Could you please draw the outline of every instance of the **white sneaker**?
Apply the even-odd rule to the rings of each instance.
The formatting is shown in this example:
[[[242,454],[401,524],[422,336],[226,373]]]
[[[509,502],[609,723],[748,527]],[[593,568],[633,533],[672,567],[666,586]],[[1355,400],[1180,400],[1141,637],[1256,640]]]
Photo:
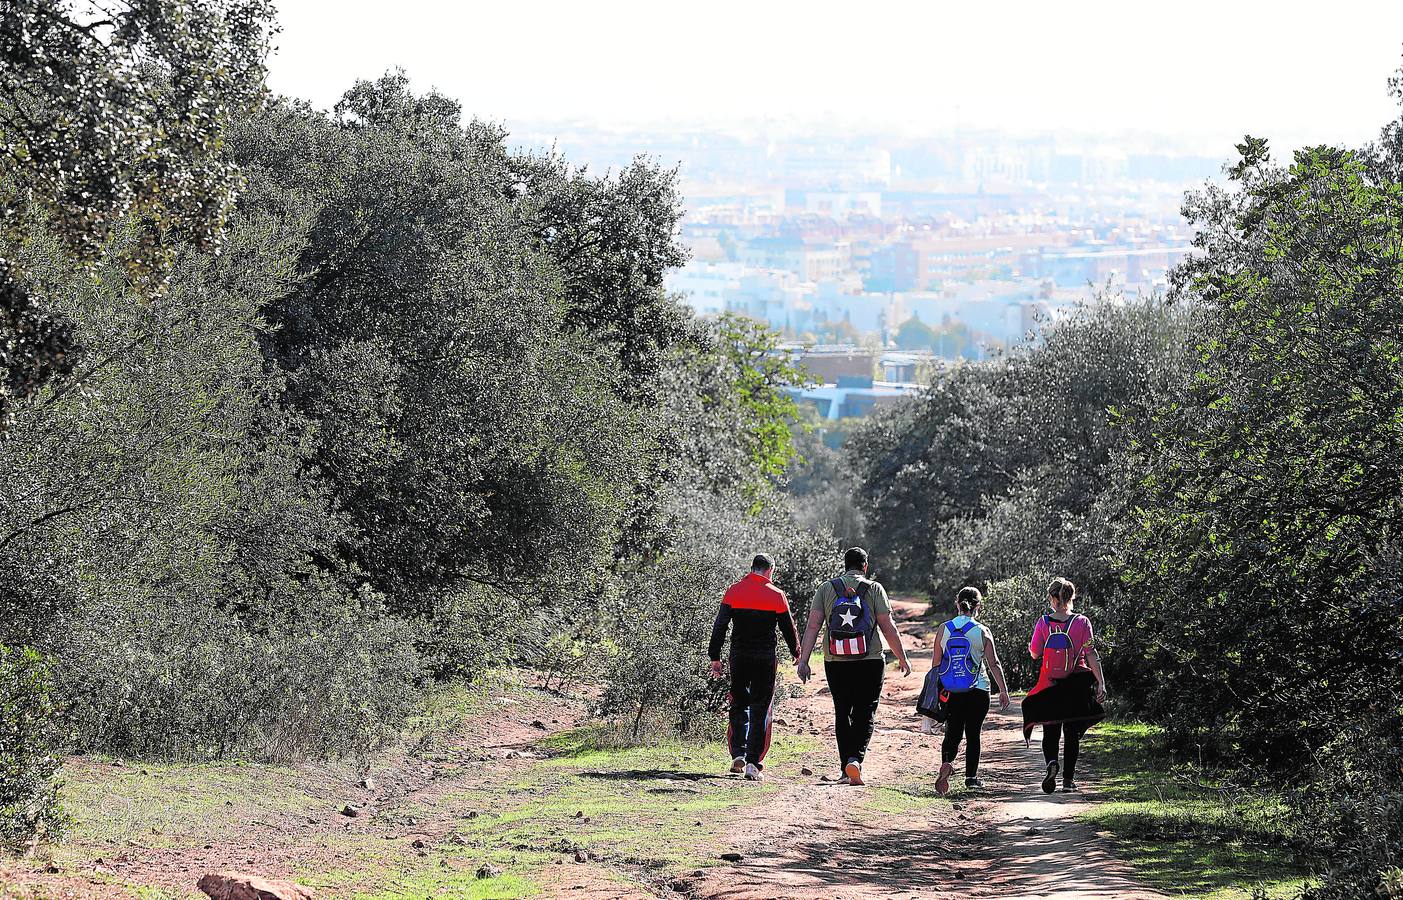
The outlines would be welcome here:
[[[928,717],[923,716],[920,730],[924,734],[930,735],[934,733],[935,720]]]
[[[734,758],[730,767],[730,772],[734,774],[740,774],[745,771],[746,765],[745,759],[743,756],[739,756]]]
[[[764,781],[764,775],[758,767],[753,764],[746,764],[744,774],[745,779],[753,781]]]

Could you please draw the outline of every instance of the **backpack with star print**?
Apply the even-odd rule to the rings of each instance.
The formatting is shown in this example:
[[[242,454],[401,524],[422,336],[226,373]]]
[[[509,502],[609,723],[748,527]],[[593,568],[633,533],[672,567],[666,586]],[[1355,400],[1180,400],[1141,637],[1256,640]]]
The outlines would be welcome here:
[[[855,590],[848,587],[842,578],[835,578],[831,581],[835,594],[835,603],[828,622],[829,652],[835,656],[862,656],[868,653],[869,642],[873,639],[876,622],[875,612],[865,599],[872,582],[861,581]]]

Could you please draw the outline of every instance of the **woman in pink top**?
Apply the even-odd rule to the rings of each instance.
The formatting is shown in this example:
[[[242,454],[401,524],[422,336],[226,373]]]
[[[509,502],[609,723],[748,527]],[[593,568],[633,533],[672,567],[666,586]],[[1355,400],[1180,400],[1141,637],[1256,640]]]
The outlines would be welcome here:
[[[1047,770],[1041,787],[1046,794],[1054,791],[1059,771],[1059,745],[1065,737],[1065,770],[1063,774],[1063,792],[1076,792],[1074,774],[1081,736],[1104,715],[1105,681],[1095,648],[1092,624],[1087,617],[1073,612],[1076,589],[1068,579],[1058,577],[1049,585],[1048,598],[1051,614],[1042,616],[1035,625],[1028,649],[1032,657],[1041,661],[1039,680],[1023,702],[1025,740],[1030,737],[1035,725],[1043,725],[1043,748]]]

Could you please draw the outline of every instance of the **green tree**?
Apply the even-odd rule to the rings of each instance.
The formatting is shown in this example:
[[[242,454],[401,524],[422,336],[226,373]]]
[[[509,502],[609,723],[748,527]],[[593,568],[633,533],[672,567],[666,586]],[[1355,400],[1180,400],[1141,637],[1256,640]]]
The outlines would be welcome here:
[[[222,148],[225,128],[261,98],[264,59],[270,34],[271,6],[264,0],[130,0],[105,4],[79,0],[18,0],[7,4],[0,23],[0,155],[8,164],[0,185],[0,230],[25,232],[32,215],[44,215],[62,245],[84,262],[97,258],[117,222],[129,222],[129,233],[120,246],[130,272],[144,287],[143,296],[160,287],[182,243],[213,247],[231,210],[238,179]],[[33,283],[6,258],[0,261],[0,421],[15,403],[73,365],[70,328],[50,315],[48,298],[33,295]]]
[[[1176,275],[1178,291],[1202,309],[1197,372],[1183,401],[1166,407],[1140,429],[1140,489],[1120,559],[1140,633],[1151,635],[1139,668],[1161,686],[1148,700],[1182,744],[1199,742],[1299,778],[1315,778],[1324,759],[1328,804],[1301,798],[1318,836],[1347,842],[1351,852],[1331,859],[1326,896],[1368,896],[1395,857],[1403,819],[1402,767],[1396,737],[1403,729],[1403,627],[1397,584],[1403,473],[1396,428],[1403,419],[1403,321],[1395,303],[1403,283],[1403,187],[1372,174],[1357,154],[1324,146],[1300,150],[1287,167],[1272,164],[1265,141],[1247,138],[1231,174],[1233,189],[1210,189],[1192,199],[1186,210],[1198,230],[1196,255]]]

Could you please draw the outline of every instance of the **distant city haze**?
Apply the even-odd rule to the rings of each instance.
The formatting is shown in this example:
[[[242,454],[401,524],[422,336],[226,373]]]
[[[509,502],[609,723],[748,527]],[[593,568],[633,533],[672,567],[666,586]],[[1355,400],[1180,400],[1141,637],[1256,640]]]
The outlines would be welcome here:
[[[1392,0],[1322,4],[1283,0],[1148,2],[1009,0],[997,3],[901,2],[832,3],[713,0],[706,2],[602,2],[470,3],[423,0],[285,0],[278,9],[282,30],[269,79],[274,89],[329,108],[350,83],[402,65],[421,89],[435,88],[462,101],[468,114],[508,124],[564,119],[603,125],[790,120],[911,135],[972,127],[1020,132],[1057,130],[1093,134],[1144,132],[1172,136],[1196,152],[1226,156],[1244,132],[1267,136],[1278,146],[1311,143],[1361,143],[1394,114],[1385,84],[1403,49],[1403,3]]]
[[[329,108],[354,81],[403,66],[416,90],[435,89],[462,102],[466,114],[505,125],[511,149],[556,154],[595,173],[621,171],[639,156],[677,171],[684,214],[677,233],[691,259],[668,274],[666,286],[703,315],[740,314],[769,324],[821,385],[798,394],[830,422],[859,417],[915,391],[945,365],[1023,343],[1085,303],[1165,293],[1175,267],[1192,252],[1193,231],[1180,214],[1185,193],[1220,175],[1244,134],[1268,137],[1279,159],[1303,143],[1364,144],[1399,113],[1386,88],[1403,51],[1403,3],[1188,2],[794,3],[789,2],[452,4],[406,1],[389,5],[292,0],[282,8],[283,36],[270,73],[273,88]]]

